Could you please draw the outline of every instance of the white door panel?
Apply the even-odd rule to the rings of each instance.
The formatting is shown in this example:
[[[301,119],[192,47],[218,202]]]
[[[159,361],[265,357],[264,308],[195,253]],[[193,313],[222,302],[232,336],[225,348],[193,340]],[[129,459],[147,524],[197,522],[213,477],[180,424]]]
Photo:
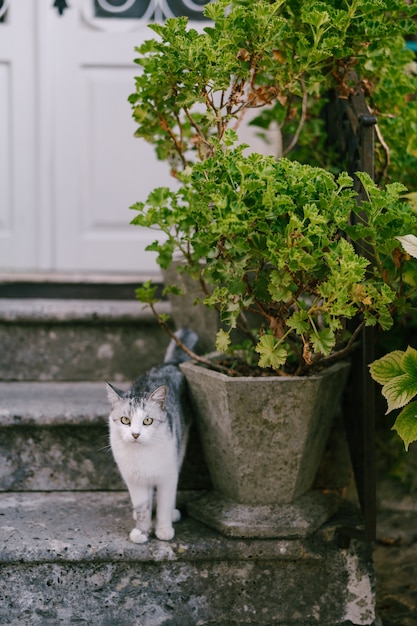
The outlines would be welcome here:
[[[153,238],[149,231],[128,224],[133,216],[128,207],[136,201],[144,199],[154,186],[173,184],[166,165],[158,162],[151,147],[143,141],[133,138],[135,128],[127,98],[134,89],[134,78],[139,68],[133,63],[134,49],[151,32],[143,25],[133,32],[107,32],[98,30],[85,21],[75,2],[62,18],[56,17],[54,31],[55,84],[54,97],[55,102],[54,165],[55,175],[54,204],[57,208],[55,267],[61,271],[152,272],[157,270],[153,256],[144,249]]]
[[[35,69],[34,56],[33,5],[15,1],[11,3],[0,25],[0,270],[23,270],[31,267],[36,263],[39,250],[39,240],[37,228],[36,178],[35,126],[36,122],[36,108],[34,98],[34,83]]]

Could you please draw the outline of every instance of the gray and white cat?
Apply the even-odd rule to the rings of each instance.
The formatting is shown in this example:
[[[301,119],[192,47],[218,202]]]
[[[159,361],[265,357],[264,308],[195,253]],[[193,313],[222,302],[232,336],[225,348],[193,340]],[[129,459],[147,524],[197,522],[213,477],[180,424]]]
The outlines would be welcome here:
[[[107,392],[112,408],[109,418],[111,450],[120,472],[128,488],[133,508],[133,516],[137,523],[130,533],[130,539],[137,544],[147,542],[151,530],[153,497],[156,489],[156,514],[155,535],[161,540],[171,540],[175,533],[172,524],[180,519],[180,513],[176,508],[176,493],[179,473],[185,452],[190,422],[190,417],[186,392],[186,382],[177,364],[187,359],[184,352],[178,348],[171,342],[162,365],[153,368],[137,379],[126,392],[107,383]],[[184,329],[177,332],[185,344],[192,349],[196,344],[199,337],[192,331]]]

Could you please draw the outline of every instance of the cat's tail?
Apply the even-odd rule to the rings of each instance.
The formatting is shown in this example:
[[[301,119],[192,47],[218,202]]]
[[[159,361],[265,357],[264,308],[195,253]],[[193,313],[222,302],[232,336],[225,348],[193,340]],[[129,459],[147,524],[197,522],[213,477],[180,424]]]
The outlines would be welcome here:
[[[174,339],[171,339],[165,354],[164,363],[178,364],[184,362],[190,358],[175,341]],[[181,328],[175,332],[175,336],[189,349],[195,352],[199,341],[199,337],[195,331],[187,328]]]

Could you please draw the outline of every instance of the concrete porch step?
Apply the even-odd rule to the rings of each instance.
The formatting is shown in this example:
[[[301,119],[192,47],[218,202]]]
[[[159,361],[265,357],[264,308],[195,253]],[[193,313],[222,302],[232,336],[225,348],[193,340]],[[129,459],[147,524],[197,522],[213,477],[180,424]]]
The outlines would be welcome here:
[[[132,523],[128,498],[126,492],[63,492],[37,493],[0,493],[0,624],[13,626],[32,625],[52,626],[75,623],[113,626],[229,626],[245,624],[295,626],[331,626],[373,623],[373,579],[368,575],[371,545],[353,541],[349,549],[340,550],[334,540],[335,528],[353,521],[341,516],[331,521],[313,536],[302,540],[246,540],[226,539],[186,516],[176,526],[176,535],[172,543],[152,539],[144,545],[134,545],[127,539]]]
[[[35,490],[121,489],[122,484],[108,446],[108,429],[107,425],[108,407],[104,382],[78,382],[74,383],[58,382],[1,382],[0,387],[0,490],[26,491]]]
[[[0,382],[0,491],[109,490],[116,490],[124,488],[109,447],[108,430],[108,421],[109,408],[104,381],[94,382]],[[210,484],[196,433],[192,430],[188,452],[182,471],[180,484],[183,489],[196,489],[207,488]]]
[[[108,378],[116,381],[131,380],[150,367],[161,361],[169,340],[150,313],[142,310],[142,303],[125,300],[90,300],[22,299],[2,298],[0,302],[0,380],[102,380]],[[169,313],[169,305],[163,302],[159,309]]]

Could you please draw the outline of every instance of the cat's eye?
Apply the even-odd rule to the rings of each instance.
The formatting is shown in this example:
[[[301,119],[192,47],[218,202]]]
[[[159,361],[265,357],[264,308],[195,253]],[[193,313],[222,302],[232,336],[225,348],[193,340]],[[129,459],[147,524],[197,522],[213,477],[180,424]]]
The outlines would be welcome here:
[[[126,425],[130,425],[130,419],[128,417],[124,416],[122,416],[120,421],[121,421],[122,424]]]
[[[144,418],[143,423],[146,426],[151,425],[153,423],[153,419],[148,417],[146,418]]]

